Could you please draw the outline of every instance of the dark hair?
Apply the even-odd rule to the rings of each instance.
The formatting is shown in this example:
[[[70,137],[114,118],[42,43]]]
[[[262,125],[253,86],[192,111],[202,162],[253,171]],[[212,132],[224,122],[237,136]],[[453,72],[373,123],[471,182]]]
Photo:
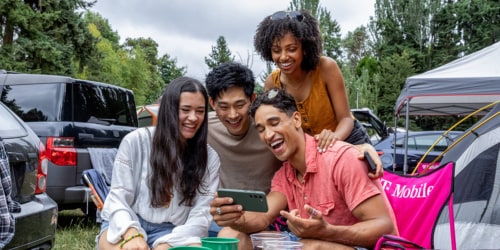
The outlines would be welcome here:
[[[254,101],[251,106],[249,111],[252,118],[255,118],[255,114],[257,109],[262,105],[270,105],[275,108],[285,113],[289,116],[293,116],[293,113],[297,111],[296,104],[294,98],[283,89],[276,88],[272,88],[258,96]]]
[[[207,164],[207,124],[208,98],[206,90],[200,82],[194,79],[187,77],[180,77],[170,82],[167,86],[162,96],[159,109],[156,128],[153,138],[150,160],[152,168],[152,172],[149,181],[151,189],[151,203],[152,207],[161,207],[169,205],[173,196],[173,189],[174,185],[179,188],[182,198],[179,205],[184,204],[191,207],[196,194],[197,189],[201,192],[207,188],[201,186],[203,176],[205,175]],[[182,92],[201,93],[205,99],[205,109],[204,120],[201,126],[193,138],[183,141],[180,136],[179,123],[179,108],[180,96]]]
[[[311,14],[308,10],[301,10],[302,17],[300,19],[296,18],[287,17],[276,20],[271,19],[272,15],[265,17],[258,26],[254,38],[254,45],[255,49],[265,61],[273,62],[272,55],[272,46],[275,39],[282,39],[287,32],[290,32],[301,42],[304,53],[304,58],[301,65],[302,69],[307,71],[315,69],[319,62],[322,52],[322,38],[318,22]]]
[[[208,74],[205,81],[209,96],[214,100],[219,97],[221,93],[225,91],[231,87],[236,86],[242,87],[244,92],[246,96],[250,98],[254,91],[255,83],[255,79],[253,74],[251,70],[247,67],[239,63],[235,62],[229,62],[227,63],[223,63],[216,67],[210,72]]]

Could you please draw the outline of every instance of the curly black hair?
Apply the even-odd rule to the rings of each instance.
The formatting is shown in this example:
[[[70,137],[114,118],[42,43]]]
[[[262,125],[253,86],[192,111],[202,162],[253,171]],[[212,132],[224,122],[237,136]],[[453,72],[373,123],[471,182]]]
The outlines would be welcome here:
[[[286,12],[280,11],[266,17],[261,21],[257,28],[254,38],[254,45],[255,49],[265,61],[273,62],[272,55],[272,47],[273,43],[276,39],[280,40],[287,32],[291,32],[301,43],[305,55],[301,65],[302,69],[307,71],[315,69],[319,61],[322,54],[322,39],[318,21],[308,10],[303,10],[299,11],[291,11]],[[272,18],[278,14],[281,14],[279,18]]]

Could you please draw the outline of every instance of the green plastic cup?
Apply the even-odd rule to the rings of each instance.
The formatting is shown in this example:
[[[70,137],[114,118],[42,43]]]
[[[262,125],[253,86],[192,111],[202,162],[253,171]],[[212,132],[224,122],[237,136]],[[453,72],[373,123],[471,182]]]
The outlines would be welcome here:
[[[213,250],[237,250],[238,248],[239,239],[235,238],[214,237],[206,237],[201,239],[202,245],[204,247],[206,247]]]
[[[170,248],[168,249],[181,250],[211,250],[211,248],[200,246],[179,246]]]

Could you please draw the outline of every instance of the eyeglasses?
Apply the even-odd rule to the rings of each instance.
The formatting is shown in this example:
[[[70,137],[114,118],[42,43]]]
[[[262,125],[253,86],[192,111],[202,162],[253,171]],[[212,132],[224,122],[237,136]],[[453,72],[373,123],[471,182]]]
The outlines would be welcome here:
[[[268,91],[267,94],[267,99],[272,99],[276,97],[279,93],[279,90],[277,89],[272,89]]]
[[[294,19],[300,22],[302,22],[304,19],[305,18],[303,14],[299,11],[278,11],[271,15],[270,19],[274,21],[275,20],[281,20],[287,18],[287,17],[293,20]]]

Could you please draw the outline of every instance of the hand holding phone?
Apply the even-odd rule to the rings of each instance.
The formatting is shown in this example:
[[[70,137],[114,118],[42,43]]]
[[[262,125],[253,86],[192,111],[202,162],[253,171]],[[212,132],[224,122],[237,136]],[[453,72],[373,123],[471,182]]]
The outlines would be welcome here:
[[[364,158],[368,161],[368,165],[369,165],[368,171],[373,173],[376,172],[377,167],[376,166],[376,165],[370,155],[366,150],[364,153]]]
[[[267,212],[268,210],[266,195],[263,191],[250,190],[230,189],[222,189],[222,188],[218,190],[218,197],[229,197],[233,198],[233,204],[237,204],[242,205],[244,211]]]

